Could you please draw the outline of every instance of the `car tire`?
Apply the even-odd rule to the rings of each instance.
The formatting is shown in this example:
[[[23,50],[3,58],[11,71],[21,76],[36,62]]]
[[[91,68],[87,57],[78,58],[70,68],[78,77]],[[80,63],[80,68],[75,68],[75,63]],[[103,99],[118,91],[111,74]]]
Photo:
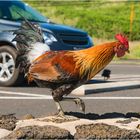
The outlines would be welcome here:
[[[4,87],[19,85],[24,81],[24,77],[22,73],[20,73],[19,67],[15,68],[15,62],[17,54],[17,53],[16,49],[11,46],[7,45],[2,45],[4,46],[0,46],[0,86],[6,86]]]

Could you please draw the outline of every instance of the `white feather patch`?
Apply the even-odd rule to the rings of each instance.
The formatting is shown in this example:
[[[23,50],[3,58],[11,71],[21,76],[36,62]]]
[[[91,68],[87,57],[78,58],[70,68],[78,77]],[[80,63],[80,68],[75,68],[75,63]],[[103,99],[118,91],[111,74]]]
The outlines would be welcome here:
[[[50,51],[50,47],[46,44],[38,42],[34,44],[31,44],[31,47],[28,54],[27,53],[27,58],[30,63],[31,63],[37,58],[43,54],[47,51]]]

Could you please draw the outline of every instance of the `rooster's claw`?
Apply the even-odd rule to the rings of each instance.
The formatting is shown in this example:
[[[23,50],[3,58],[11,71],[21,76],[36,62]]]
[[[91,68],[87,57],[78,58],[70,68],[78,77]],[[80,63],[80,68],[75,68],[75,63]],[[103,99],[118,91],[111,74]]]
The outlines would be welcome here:
[[[80,106],[80,110],[85,113],[85,104],[83,100],[79,98],[75,98],[74,100],[75,104]]]

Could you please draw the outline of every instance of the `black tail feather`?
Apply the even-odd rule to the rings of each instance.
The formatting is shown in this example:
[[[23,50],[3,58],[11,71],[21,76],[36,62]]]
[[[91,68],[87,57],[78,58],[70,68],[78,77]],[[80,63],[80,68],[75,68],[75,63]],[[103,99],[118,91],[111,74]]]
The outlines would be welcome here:
[[[16,61],[16,66],[17,68],[20,64],[20,67],[26,71],[25,69],[30,65],[27,59],[27,54],[32,47],[31,44],[33,44],[37,42],[39,42],[44,43],[43,34],[41,29],[39,25],[35,23],[33,23],[29,21],[19,13],[18,14],[25,20],[21,23],[21,27],[17,30],[16,30],[12,33],[16,35],[14,39],[12,40],[17,42],[16,46],[18,51],[18,53]]]

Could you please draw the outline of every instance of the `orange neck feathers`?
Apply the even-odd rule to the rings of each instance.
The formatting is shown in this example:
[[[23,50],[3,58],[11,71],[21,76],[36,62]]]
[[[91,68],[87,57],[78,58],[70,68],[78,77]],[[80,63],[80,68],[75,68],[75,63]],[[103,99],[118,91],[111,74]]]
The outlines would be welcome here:
[[[76,51],[71,52],[74,54],[73,56],[76,63],[76,69],[80,69],[79,70],[80,77],[84,77],[87,76],[87,80],[91,79],[93,77],[109,63],[113,58],[115,54],[114,49],[115,45],[116,46],[120,44],[117,42],[113,42],[109,43],[106,43],[101,45],[95,46],[92,47],[84,50]]]

